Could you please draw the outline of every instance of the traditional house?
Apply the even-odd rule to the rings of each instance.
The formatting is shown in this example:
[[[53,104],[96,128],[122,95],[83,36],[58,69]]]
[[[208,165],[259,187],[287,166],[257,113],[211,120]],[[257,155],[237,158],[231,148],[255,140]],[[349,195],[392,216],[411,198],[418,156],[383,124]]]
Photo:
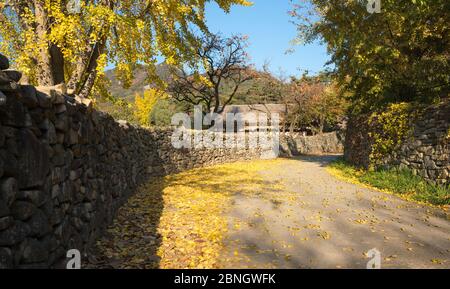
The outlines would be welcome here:
[[[262,126],[258,126],[254,119],[250,119],[256,116],[262,117],[263,113],[267,115],[268,122],[268,126],[272,126],[271,120],[275,114],[279,116],[279,126],[280,130],[283,127],[287,117],[287,105],[283,104],[254,104],[252,105],[230,105],[226,106],[222,114],[225,130],[227,126],[227,122],[234,121],[235,132],[239,129],[236,124],[237,116],[242,117],[246,123],[244,128],[239,130],[253,131],[258,129],[266,129]],[[231,113],[233,116],[231,120],[226,118],[229,118]]]

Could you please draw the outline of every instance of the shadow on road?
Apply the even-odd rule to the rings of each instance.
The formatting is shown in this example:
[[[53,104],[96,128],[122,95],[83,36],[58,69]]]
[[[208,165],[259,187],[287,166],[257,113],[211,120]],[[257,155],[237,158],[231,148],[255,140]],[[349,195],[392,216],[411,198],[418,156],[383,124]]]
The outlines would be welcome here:
[[[293,159],[309,163],[314,163],[318,164],[322,167],[325,167],[332,162],[338,159],[343,157],[343,155],[341,154],[334,154],[332,155],[303,155],[297,156],[290,158],[285,158],[288,159]]]

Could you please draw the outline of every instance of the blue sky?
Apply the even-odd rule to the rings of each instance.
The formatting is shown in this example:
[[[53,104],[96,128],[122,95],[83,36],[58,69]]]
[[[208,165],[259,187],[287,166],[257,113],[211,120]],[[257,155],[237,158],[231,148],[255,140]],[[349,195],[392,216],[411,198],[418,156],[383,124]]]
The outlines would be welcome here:
[[[317,43],[312,45],[304,46],[296,46],[295,52],[288,54],[284,53],[291,47],[290,41],[296,36],[296,27],[290,21],[290,17],[287,13],[291,8],[290,0],[253,0],[254,5],[251,7],[246,7],[234,6],[229,14],[224,13],[215,3],[208,6],[206,15],[208,26],[213,33],[221,32],[225,35],[240,34],[249,36],[250,47],[247,49],[251,57],[251,62],[255,64],[257,68],[261,68],[266,60],[270,62],[271,71],[277,75],[281,69],[286,76],[293,75],[300,75],[303,70],[309,70],[312,74],[324,69],[324,64],[330,59],[326,51],[326,47]]]

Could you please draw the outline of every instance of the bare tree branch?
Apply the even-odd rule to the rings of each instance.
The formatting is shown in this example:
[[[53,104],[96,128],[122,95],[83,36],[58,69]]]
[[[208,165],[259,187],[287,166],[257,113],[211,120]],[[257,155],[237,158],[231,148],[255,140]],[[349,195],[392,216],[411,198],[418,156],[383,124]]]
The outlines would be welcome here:
[[[230,38],[223,38],[219,35],[210,34],[203,39],[203,46],[196,51],[199,62],[187,68],[183,68],[176,72],[175,71],[174,82],[169,85],[168,92],[178,101],[182,101],[194,104],[202,104],[206,105],[205,113],[215,112],[216,113],[222,113],[227,105],[231,102],[243,83],[252,79],[252,75],[248,73],[249,67],[247,63],[248,58],[245,51],[246,45],[246,41],[245,37],[239,36],[234,36]],[[231,88],[227,92],[225,88]]]

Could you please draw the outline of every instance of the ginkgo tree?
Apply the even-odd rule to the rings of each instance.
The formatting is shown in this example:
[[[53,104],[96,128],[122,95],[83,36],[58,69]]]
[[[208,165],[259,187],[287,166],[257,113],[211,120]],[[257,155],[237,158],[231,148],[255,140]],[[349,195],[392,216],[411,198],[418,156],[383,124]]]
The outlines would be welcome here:
[[[377,106],[393,102],[411,101],[428,102],[450,95],[450,0],[381,0],[380,13],[375,13],[366,6],[375,1],[351,0],[291,0],[294,4],[292,15],[299,32],[297,42],[301,44],[321,40],[325,42],[331,57],[331,62],[335,67],[335,74],[343,91],[352,92],[355,106],[365,109],[371,109]]]
[[[146,90],[143,95],[136,94],[135,98],[134,109],[134,116],[139,124],[143,126],[147,126],[147,127],[151,125],[151,114],[155,107],[158,102],[167,98],[167,96],[165,93],[154,88],[149,88],[151,89]]]
[[[205,6],[210,2],[215,2],[227,13],[233,5],[252,5],[246,0],[78,0],[0,0],[0,52],[10,57],[16,68],[24,72],[25,80],[31,84],[48,86],[64,83],[77,94],[83,97],[88,96],[94,86],[102,84],[101,78],[105,67],[109,63],[116,66],[119,80],[126,86],[133,80],[132,69],[137,62],[147,64],[149,77],[156,77],[155,65],[158,56],[164,57],[168,64],[176,65],[190,60],[196,47],[200,45],[194,30],[201,33],[208,33],[205,21]]]

